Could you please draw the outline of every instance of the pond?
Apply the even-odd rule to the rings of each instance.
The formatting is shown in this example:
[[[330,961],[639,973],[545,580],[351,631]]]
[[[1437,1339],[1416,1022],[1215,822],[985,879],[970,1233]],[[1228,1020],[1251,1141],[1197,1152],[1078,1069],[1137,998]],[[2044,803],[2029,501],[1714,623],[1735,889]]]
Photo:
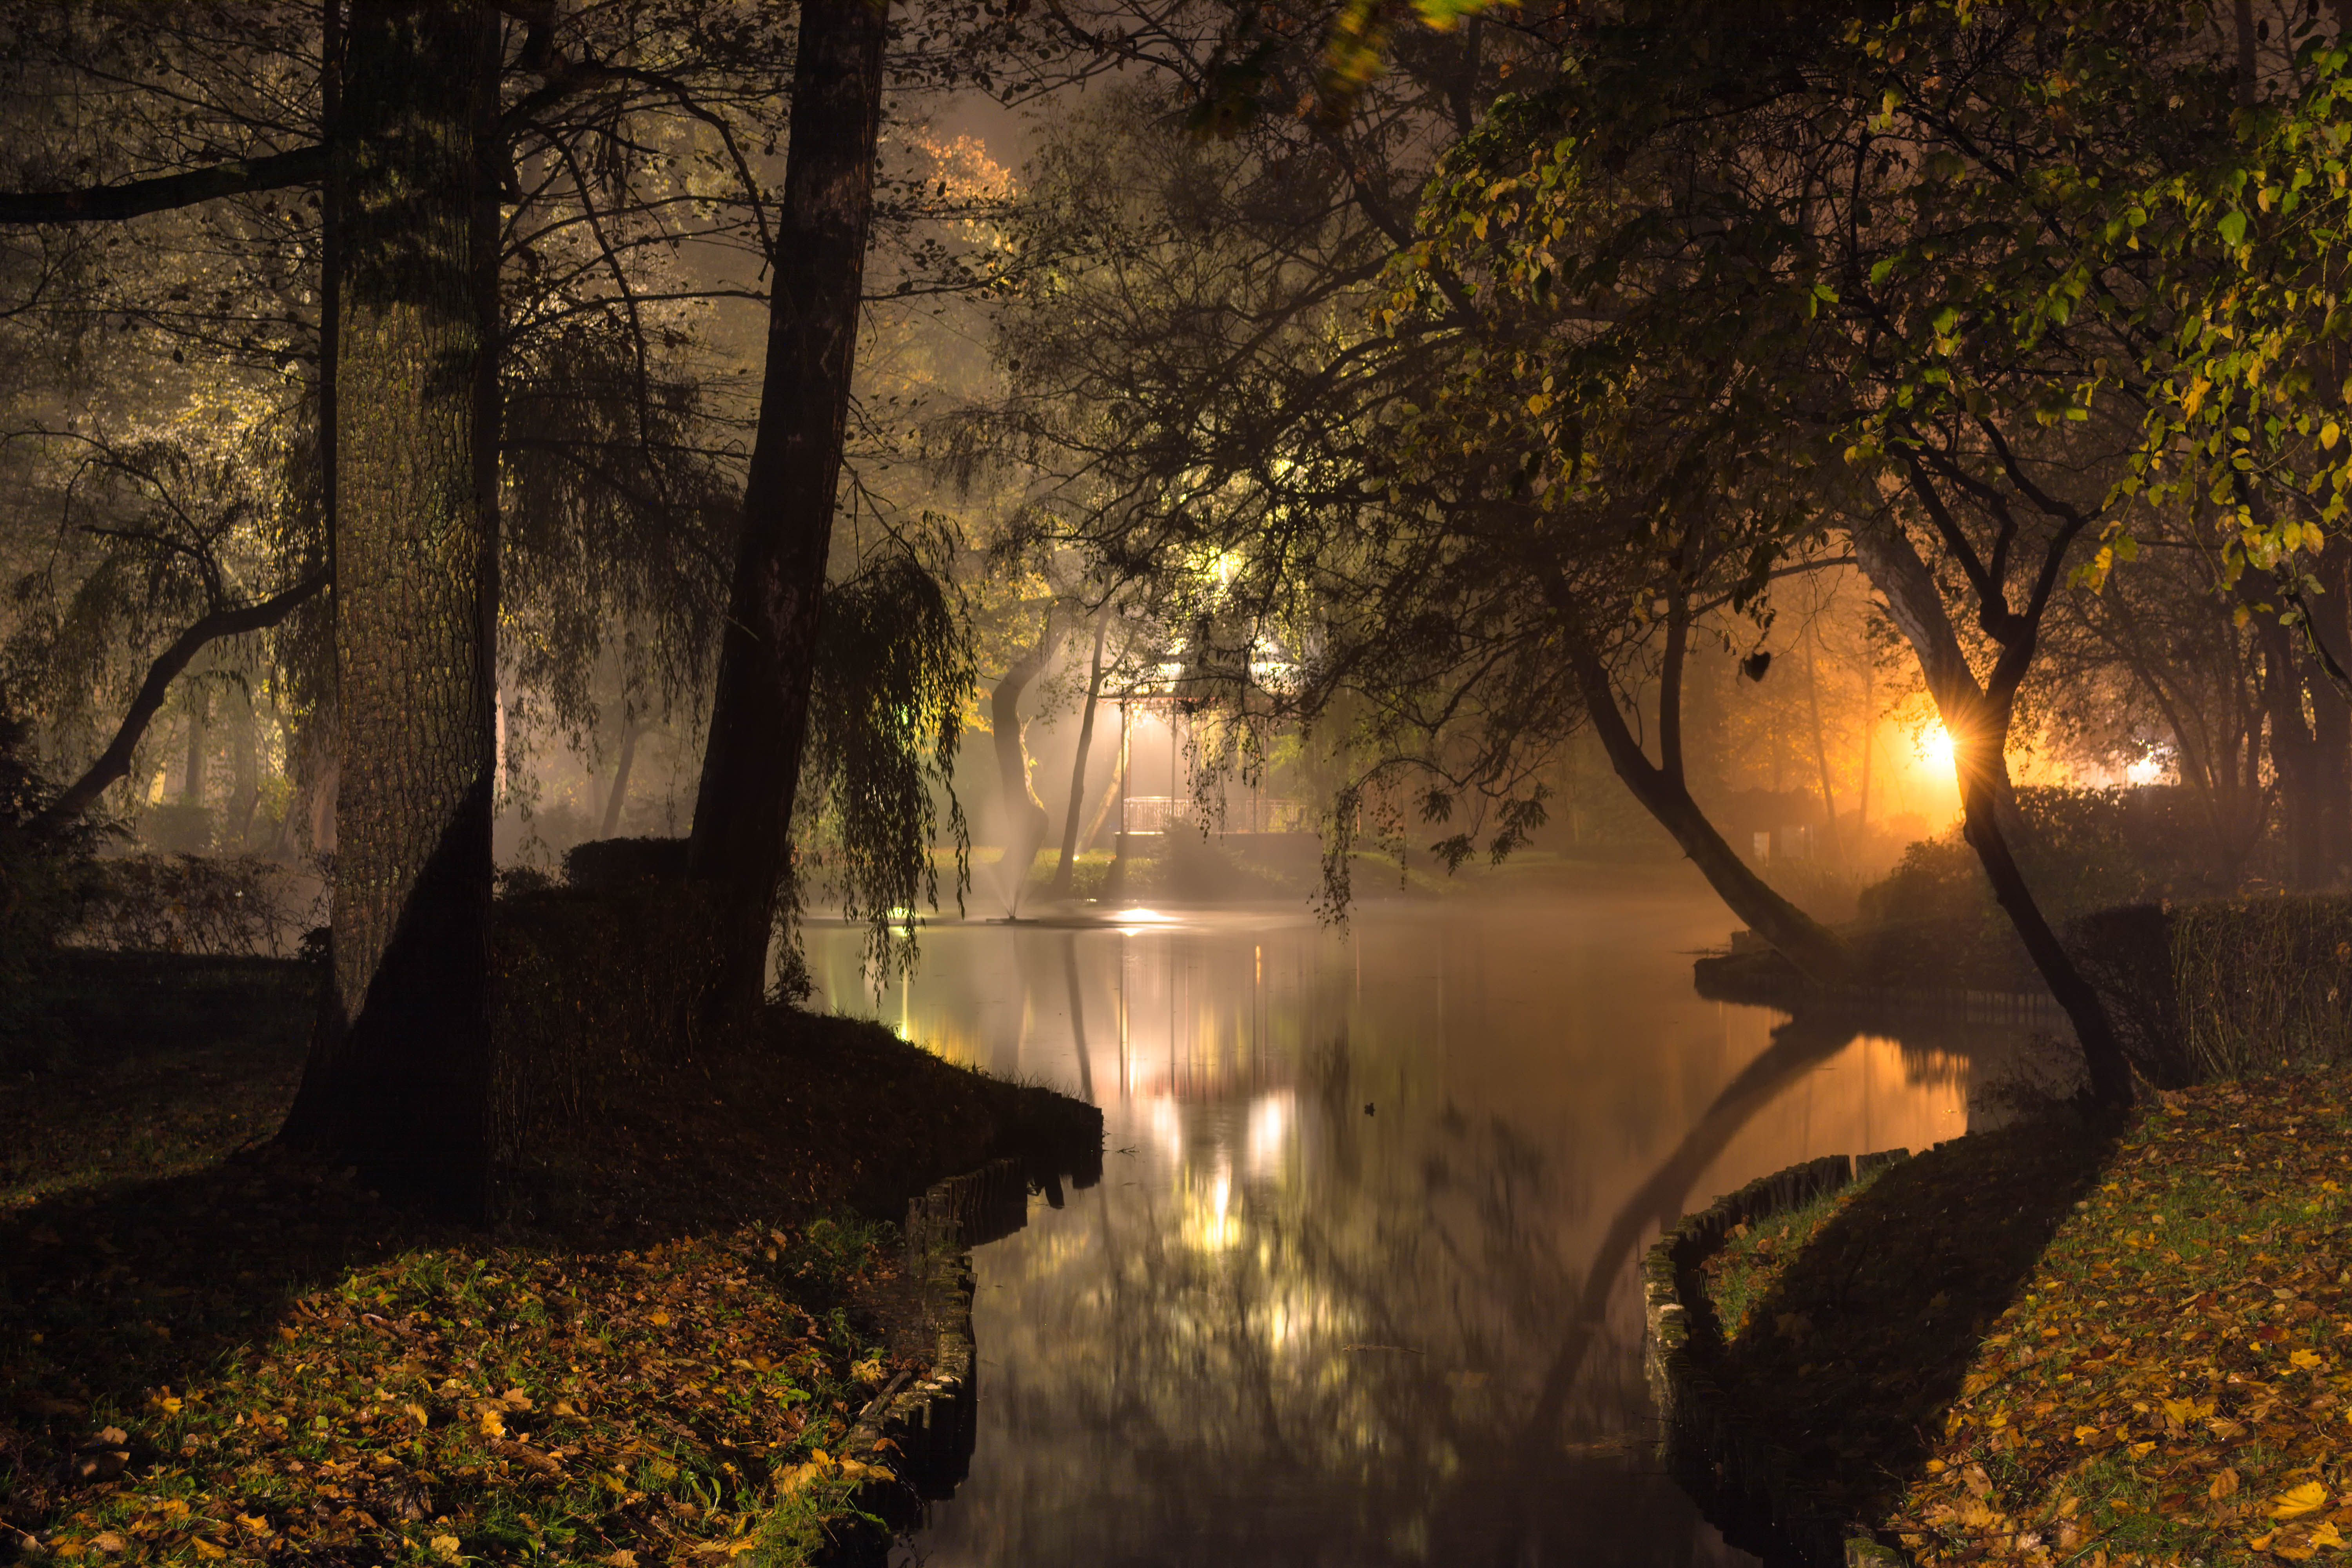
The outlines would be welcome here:
[[[1584,891],[1367,906],[1340,931],[1299,912],[1126,912],[1109,925],[947,923],[927,930],[912,983],[869,990],[859,973],[860,933],[835,925],[809,931],[810,968],[832,1007],[877,1017],[947,1058],[1089,1099],[1106,1114],[1105,1177],[975,1254],[980,1433],[969,1479],[893,1560],[954,1568],[1024,1564],[1743,1563],[1657,1465],[1633,1265],[1664,1224],[1754,1176],[1821,1154],[1924,1146],[1965,1130],[1971,1094],[2011,1053],[1992,1031],[1949,1031],[1932,1044],[1788,1023],[1785,1014],[1700,1000],[1691,987],[1692,950],[1721,943],[1732,921],[1696,879],[1648,873]]]

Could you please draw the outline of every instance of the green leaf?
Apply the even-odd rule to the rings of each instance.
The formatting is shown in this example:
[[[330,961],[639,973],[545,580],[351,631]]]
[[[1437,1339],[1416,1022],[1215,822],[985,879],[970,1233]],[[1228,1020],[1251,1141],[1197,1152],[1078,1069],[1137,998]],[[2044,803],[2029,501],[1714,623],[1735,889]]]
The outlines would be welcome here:
[[[2227,245],[2234,247],[2242,243],[2248,223],[2247,216],[2242,210],[2233,209],[2220,219],[2215,227]]]

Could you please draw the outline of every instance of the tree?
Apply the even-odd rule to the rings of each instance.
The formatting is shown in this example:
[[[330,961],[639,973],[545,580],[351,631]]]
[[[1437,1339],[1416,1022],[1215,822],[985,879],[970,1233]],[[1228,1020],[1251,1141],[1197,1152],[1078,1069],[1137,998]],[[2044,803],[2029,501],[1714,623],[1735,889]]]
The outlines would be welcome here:
[[[1318,725],[1345,777],[1327,817],[1332,895],[1344,900],[1348,843],[1361,812],[1401,837],[1407,815],[1450,825],[1435,848],[1450,860],[1471,853],[1483,817],[1487,852],[1507,852],[1543,820],[1544,773],[1568,738],[1590,722],[1625,783],[1749,921],[1818,977],[1843,978],[1850,967],[1841,943],[1736,855],[1691,797],[1682,752],[1680,692],[1691,640],[1757,602],[1744,580],[1759,536],[1735,515],[1710,516],[1691,531],[1679,580],[1627,579],[1624,533],[1670,538],[1673,464],[1656,459],[1654,495],[1579,503],[1581,534],[1552,526],[1527,496],[1525,455],[1481,438],[1454,441],[1424,463],[1399,445],[1493,323],[1490,308],[1441,265],[1427,271],[1427,300],[1397,310],[1377,285],[1421,176],[1398,153],[1416,119],[1411,68],[1401,68],[1362,125],[1304,145],[1296,121],[1254,121],[1230,142],[1203,144],[1168,139],[1161,103],[1142,93],[1106,102],[1051,145],[1037,174],[1037,226],[1085,240],[1010,328],[1006,352],[1026,385],[1001,423],[1048,456],[1034,524],[1146,584],[1152,614],[1179,633],[1184,696],[1233,715],[1244,736],[1297,721]],[[1496,68],[1525,58],[1495,44],[1493,58],[1427,61],[1468,119]],[[1643,754],[1643,694],[1655,693],[1659,761]],[[1677,420],[1650,400],[1641,418]]]
[[[1068,899],[1074,892],[1075,861],[1080,847],[1082,815],[1087,795],[1087,782],[1091,744],[1105,671],[1104,655],[1114,612],[1108,605],[1097,612],[1096,631],[1082,707],[1079,731],[1074,750],[1071,777],[1057,860],[1047,894],[1054,899]]]
[[[873,0],[810,0],[802,7],[785,187],[771,256],[774,269],[759,426],[745,484],[743,513],[689,853],[689,872],[713,890],[730,947],[721,1005],[744,1007],[761,997],[780,888],[789,874],[788,835],[798,791],[842,456],[879,136],[887,6]]]
[[[488,971],[497,601],[496,187],[485,180],[496,127],[499,30],[494,15],[470,4],[417,5],[365,0],[349,12],[330,200],[337,252],[333,439],[340,789],[331,971],[316,1038],[284,1138],[352,1163],[383,1188],[457,1213],[479,1213],[488,1200],[494,1155]]]

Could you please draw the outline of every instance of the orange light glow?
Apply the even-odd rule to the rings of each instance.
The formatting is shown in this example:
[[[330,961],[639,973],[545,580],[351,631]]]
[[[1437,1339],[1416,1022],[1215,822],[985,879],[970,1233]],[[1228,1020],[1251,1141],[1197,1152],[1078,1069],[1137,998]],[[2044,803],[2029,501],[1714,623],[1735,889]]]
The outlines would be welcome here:
[[[1948,731],[1937,721],[1929,724],[1920,734],[1916,742],[1918,753],[1924,761],[1940,769],[1949,769],[1953,764],[1953,742]]]

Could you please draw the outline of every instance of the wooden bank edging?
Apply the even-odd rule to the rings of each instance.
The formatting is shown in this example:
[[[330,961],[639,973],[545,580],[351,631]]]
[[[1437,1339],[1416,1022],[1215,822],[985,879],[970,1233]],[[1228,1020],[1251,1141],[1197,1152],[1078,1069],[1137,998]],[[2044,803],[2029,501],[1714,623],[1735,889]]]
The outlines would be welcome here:
[[[1645,1253],[1641,1266],[1645,1320],[1645,1374],[1663,1423],[1662,1447],[1670,1469],[1709,1515],[1770,1537],[1780,1551],[1808,1568],[1897,1568],[1907,1560],[1807,1489],[1788,1449],[1730,1415],[1712,1366],[1721,1347],[1720,1331],[1705,1290],[1702,1269],[1738,1226],[1764,1220],[1843,1189],[1858,1178],[1909,1158],[1905,1149],[1859,1156],[1830,1155],[1763,1176],[1685,1217]]]

